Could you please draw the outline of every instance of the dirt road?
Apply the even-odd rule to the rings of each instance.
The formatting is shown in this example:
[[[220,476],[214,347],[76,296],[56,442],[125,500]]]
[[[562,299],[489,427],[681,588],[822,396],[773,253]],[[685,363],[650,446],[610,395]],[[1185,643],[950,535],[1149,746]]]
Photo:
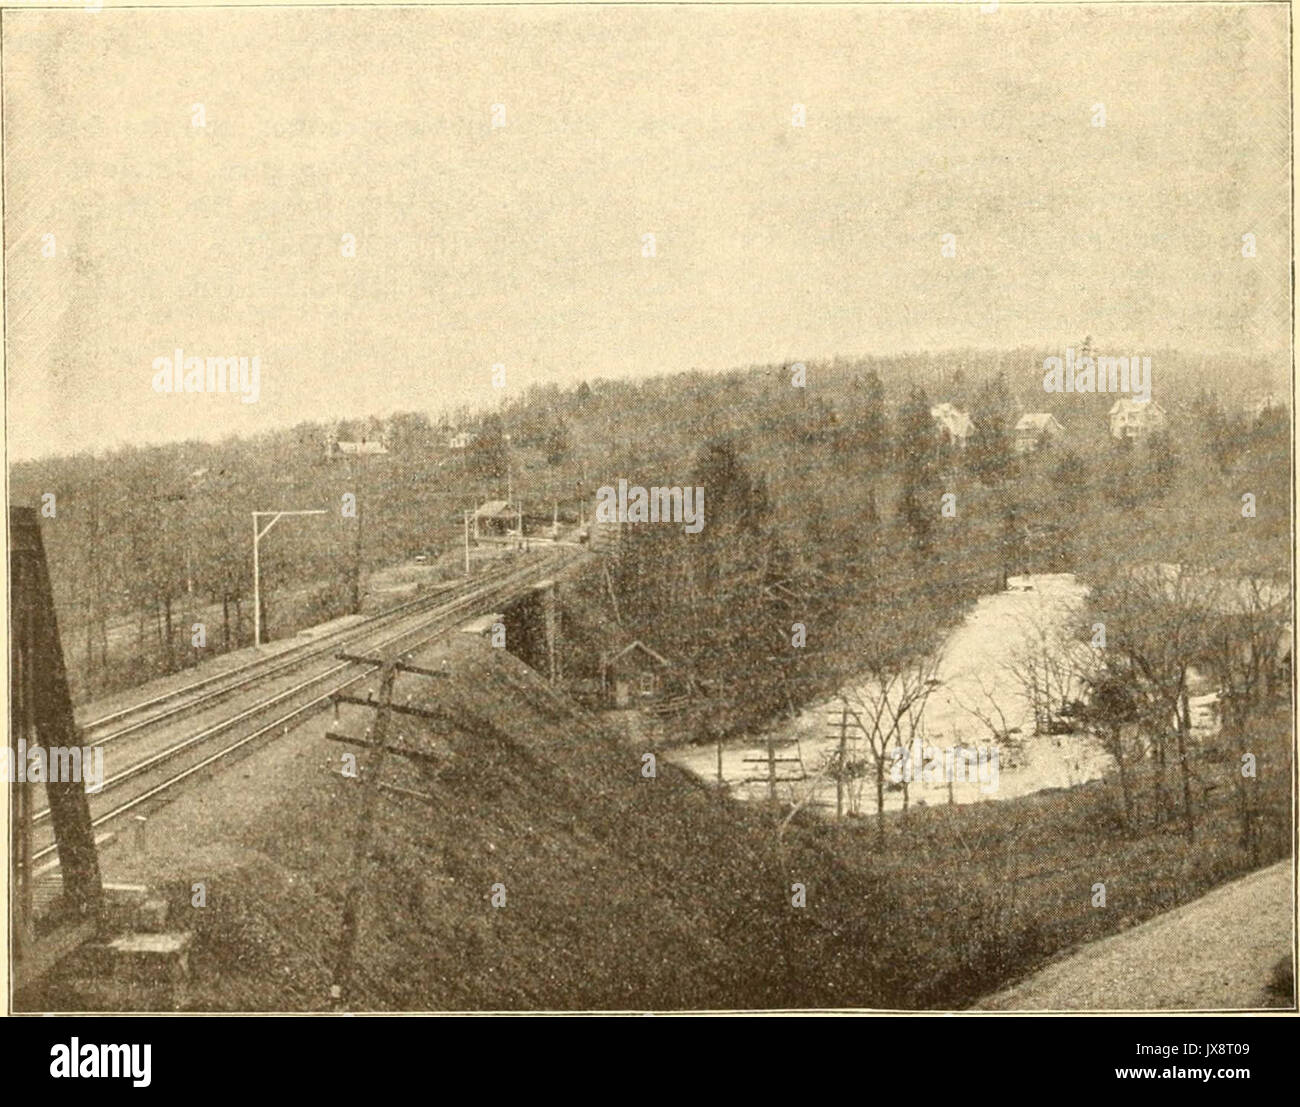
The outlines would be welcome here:
[[[1200,1010],[1290,1006],[1266,988],[1274,966],[1292,950],[1292,863],[1286,860],[1223,886],[1199,899],[1117,935],[1097,941],[1009,989],[980,1001],[976,1010]]]

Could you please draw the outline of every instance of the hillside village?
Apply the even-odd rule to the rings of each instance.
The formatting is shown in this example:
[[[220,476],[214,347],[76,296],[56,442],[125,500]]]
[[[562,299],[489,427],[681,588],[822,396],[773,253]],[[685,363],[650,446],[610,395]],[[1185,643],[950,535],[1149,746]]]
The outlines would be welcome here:
[[[119,5],[93,18],[38,2],[0,16],[9,685],[6,1013],[27,1015],[14,1072],[191,1092],[194,1081],[346,1098],[346,1078],[427,1081],[429,1025],[353,1014],[867,1016],[872,1062],[952,1055],[958,1064],[922,1066],[926,1090],[970,1095],[972,1066],[992,1062],[1015,1087],[1258,1080],[1287,1055],[1277,1017],[1297,1007],[1295,561],[1294,19],[1284,3],[606,3],[344,3]],[[309,1048],[294,1051],[266,1025],[155,1016],[312,1015]],[[1038,1028],[981,1018],[988,1012],[1049,1015]],[[1089,1022],[1064,1047],[1060,1015]]]
[[[1112,931],[1278,857],[1288,846],[1290,626],[1287,567],[1289,411],[1213,395],[1186,365],[1147,406],[1101,396],[1071,400],[1014,387],[1006,355],[967,369],[867,362],[811,366],[809,387],[791,389],[786,367],[531,391],[489,412],[340,421],[252,442],[141,448],[14,467],[18,497],[59,487],[60,528],[49,531],[52,578],[73,686],[83,698],[137,682],[146,662],[160,679],[196,663],[181,631],[200,608],[217,619],[219,648],[237,650],[249,641],[243,503],[323,504],[359,488],[362,520],[307,522],[283,531],[265,562],[264,623],[271,641],[351,611],[374,611],[531,549],[566,543],[591,557],[544,633],[532,614],[512,642],[495,642],[495,615],[466,628],[478,644],[453,665],[455,687],[498,718],[499,770],[515,781],[472,794],[512,798],[520,828],[557,817],[545,798],[518,789],[522,763],[545,764],[592,823],[614,871],[631,862],[636,834],[684,817],[713,853],[747,841],[743,897],[763,896],[753,874],[767,867],[883,889],[920,835],[938,868],[880,895],[885,916],[845,914],[842,900],[808,932],[774,940],[799,988],[727,965],[731,921],[704,922],[686,994],[705,1005],[793,1004],[833,956],[824,935],[892,931],[910,911],[936,920],[933,941],[954,951],[948,968],[930,961],[923,980],[870,963],[824,985],[826,1004],[944,1005],[969,1003],[1071,943]],[[410,992],[371,994],[370,1003],[615,1004],[628,967],[619,946],[609,972],[506,996],[482,978],[412,978]],[[596,487],[663,476],[708,489],[706,526],[695,535],[674,526],[596,523]],[[1081,889],[1100,856],[1124,865],[1131,891],[1123,911],[1103,918],[1060,900],[1060,883],[1018,882],[1014,906],[996,873],[1011,862],[1044,874],[1073,866]],[[283,931],[297,860],[275,849],[280,875],[231,872],[241,911],[271,912],[256,925]],[[998,749],[1002,780],[922,782],[925,743],[942,735],[966,751]],[[628,822],[645,780],[620,768],[650,752],[666,775],[651,823]],[[949,893],[941,875],[971,833],[982,842],[979,892]],[[255,852],[293,837],[270,812],[234,836]],[[911,790],[891,778],[891,756],[921,741]],[[516,938],[467,935],[486,971]],[[193,1003],[281,1002],[244,984]],[[198,522],[207,538],[186,550],[169,528],[178,512]],[[1244,788],[1232,771],[1244,742],[1262,769]],[[628,936],[651,924],[648,903],[628,900]],[[851,714],[860,725],[827,742],[825,723]],[[56,987],[84,987],[74,963]],[[247,880],[284,887],[266,900]],[[1184,874],[1174,893],[1164,875],[1171,865]],[[307,802],[319,820],[329,792]],[[962,658],[984,659],[974,678]]]

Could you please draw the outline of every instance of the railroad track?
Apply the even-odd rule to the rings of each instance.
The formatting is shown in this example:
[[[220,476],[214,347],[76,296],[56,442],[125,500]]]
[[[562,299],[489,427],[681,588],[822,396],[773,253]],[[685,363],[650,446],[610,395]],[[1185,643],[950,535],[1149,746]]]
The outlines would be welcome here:
[[[398,654],[417,650],[459,625],[472,611],[513,599],[539,578],[555,572],[573,559],[571,554],[550,554],[525,566],[511,566],[468,591],[391,619],[343,629],[352,634],[331,635],[329,645],[308,655],[295,655],[293,668],[305,668],[310,661],[326,664],[319,672],[299,674],[288,687],[279,688],[235,712],[174,740],[161,734],[162,746],[144,751],[124,769],[105,777],[101,790],[90,795],[93,828],[99,829],[158,798],[219,763],[236,757],[259,739],[278,732],[284,734],[330,704],[332,697],[369,677],[376,669],[354,661],[338,661],[332,654],[341,648],[374,655],[386,650]],[[48,808],[34,812],[33,825],[40,839],[34,842],[33,865],[50,860],[56,852]],[[242,675],[241,688],[282,675],[289,666],[279,665]],[[189,713],[199,698],[184,704]],[[146,722],[157,723],[163,716],[153,715]],[[233,690],[222,689],[221,699]],[[111,736],[124,737],[125,729]],[[275,708],[274,718],[264,717]]]
[[[191,712],[203,705],[212,703],[271,676],[306,664],[337,649],[339,645],[373,628],[397,622],[412,613],[433,609],[442,599],[442,595],[421,596],[370,617],[363,622],[342,627],[316,638],[306,639],[269,657],[255,659],[97,718],[79,724],[83,744],[104,746],[146,728]],[[479,584],[488,584],[509,574],[514,568],[506,566],[496,567],[479,579]],[[439,593],[457,587],[453,583]],[[111,730],[104,729],[114,724],[122,724]]]

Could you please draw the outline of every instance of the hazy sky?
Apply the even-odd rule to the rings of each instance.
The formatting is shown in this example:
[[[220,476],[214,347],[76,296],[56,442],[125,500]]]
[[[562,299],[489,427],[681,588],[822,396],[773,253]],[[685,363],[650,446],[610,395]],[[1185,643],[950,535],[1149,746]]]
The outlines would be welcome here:
[[[929,8],[627,8],[4,12],[4,90],[8,439],[11,458],[184,437],[209,438],[346,414],[493,402],[490,366],[505,363],[509,392],[531,383],[937,347],[1043,345],[1046,353],[1091,332],[1098,348],[1286,352],[1290,245],[1286,9],[1282,5],[1056,8],[951,4]],[[188,354],[261,356],[261,399],[154,393],[152,360],[180,346]],[[1257,235],[1257,258],[1240,256],[1245,232]],[[941,256],[941,235],[956,235],[957,257]],[[656,257],[642,257],[643,233],[656,235]],[[58,255],[42,258],[42,235],[53,233]],[[806,104],[806,127],[792,126],[793,104]],[[504,104],[506,126],[492,128],[492,104]],[[342,235],[355,235],[356,257],[342,257]]]

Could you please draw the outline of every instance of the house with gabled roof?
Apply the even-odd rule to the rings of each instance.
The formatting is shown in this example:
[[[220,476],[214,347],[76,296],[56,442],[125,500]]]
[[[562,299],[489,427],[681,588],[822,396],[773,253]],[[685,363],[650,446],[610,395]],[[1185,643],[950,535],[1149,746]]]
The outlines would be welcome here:
[[[672,662],[637,638],[615,652],[602,654],[600,668],[600,687],[606,696],[612,695],[614,706],[627,707],[633,695],[642,700],[657,696],[663,689],[665,679],[673,668]]]
[[[472,517],[474,538],[507,536],[516,525],[517,510],[504,500],[486,501],[474,510]]]
[[[974,424],[968,413],[961,411],[952,404],[945,402],[931,407],[930,412],[938,433],[944,444],[960,449],[966,448],[970,435],[974,429]]]
[[[1059,436],[1065,428],[1049,413],[1026,413],[1019,418],[1014,428],[1015,452],[1022,454],[1034,451],[1042,444]]]
[[[1127,397],[1116,400],[1108,413],[1111,436],[1118,440],[1134,440],[1164,428],[1166,424],[1166,414],[1163,408],[1153,400],[1141,401]]]

